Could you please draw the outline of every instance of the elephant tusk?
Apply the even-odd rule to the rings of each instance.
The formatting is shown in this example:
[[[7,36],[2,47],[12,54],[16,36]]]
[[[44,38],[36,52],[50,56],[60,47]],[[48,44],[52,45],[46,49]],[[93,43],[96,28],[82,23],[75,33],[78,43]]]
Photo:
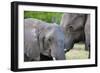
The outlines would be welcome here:
[[[53,56],[53,60],[56,60],[55,56],[54,58]]]

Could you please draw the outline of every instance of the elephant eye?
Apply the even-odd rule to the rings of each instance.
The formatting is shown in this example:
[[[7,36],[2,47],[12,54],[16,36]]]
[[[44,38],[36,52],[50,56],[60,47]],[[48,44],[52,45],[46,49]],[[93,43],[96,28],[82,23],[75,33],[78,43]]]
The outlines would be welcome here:
[[[73,31],[73,27],[74,26],[70,25],[65,29],[69,32]]]
[[[50,37],[48,40],[50,43],[52,41]]]
[[[48,38],[48,42],[51,43],[53,39],[54,38]]]
[[[69,29],[72,30],[73,30],[73,26],[69,26]]]

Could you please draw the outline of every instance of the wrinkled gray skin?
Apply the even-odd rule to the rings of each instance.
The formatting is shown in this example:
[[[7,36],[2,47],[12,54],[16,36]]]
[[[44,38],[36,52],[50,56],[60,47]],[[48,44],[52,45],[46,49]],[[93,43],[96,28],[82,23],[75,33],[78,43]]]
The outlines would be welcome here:
[[[60,22],[62,29],[63,27],[63,29],[65,36],[65,43],[66,51],[69,51],[71,49],[73,49],[71,48],[75,45],[73,44],[81,41],[85,41],[86,47],[85,49],[88,50],[90,49],[90,15],[89,14],[85,14],[73,13],[64,13],[62,17],[61,24]]]
[[[52,24],[44,22],[40,20],[29,18],[27,19],[25,19],[24,22],[24,55],[27,56],[29,61],[33,60],[38,61],[40,60],[40,53],[47,56],[51,56],[57,60],[63,60],[65,59],[64,50],[64,35],[62,29],[56,24]]]
[[[90,15],[88,15],[87,18],[84,30],[85,34],[85,49],[88,50],[89,50],[89,54],[90,52]],[[90,53],[89,55],[89,57],[90,57]]]

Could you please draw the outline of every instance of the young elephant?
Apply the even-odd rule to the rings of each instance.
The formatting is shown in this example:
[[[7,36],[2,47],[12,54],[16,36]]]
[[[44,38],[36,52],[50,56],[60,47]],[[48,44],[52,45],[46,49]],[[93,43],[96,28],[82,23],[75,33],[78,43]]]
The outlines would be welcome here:
[[[88,50],[90,50],[90,15],[89,14],[85,14],[73,13],[64,13],[62,17],[61,24],[61,28],[62,26],[65,36],[65,43],[66,51],[68,51],[73,47],[74,43],[76,43],[80,41],[85,41],[86,47],[85,49]]]
[[[51,57],[51,56],[57,60],[63,60],[65,59],[64,50],[64,34],[61,28],[57,24],[53,24],[47,23],[43,21],[35,19],[30,18],[26,19],[24,21],[24,55],[25,53],[24,58],[26,58],[25,61],[32,61],[30,60],[40,61],[41,54],[45,56],[44,57],[46,56]]]

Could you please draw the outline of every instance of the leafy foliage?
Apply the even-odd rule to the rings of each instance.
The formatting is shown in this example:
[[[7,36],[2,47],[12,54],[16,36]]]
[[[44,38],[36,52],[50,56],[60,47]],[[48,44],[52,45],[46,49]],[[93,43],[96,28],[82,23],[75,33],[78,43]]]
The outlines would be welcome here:
[[[55,22],[59,24],[60,24],[60,20],[61,20],[62,13],[58,12],[49,12],[35,11],[24,11],[24,18],[34,18],[38,19],[51,23],[51,22]]]

